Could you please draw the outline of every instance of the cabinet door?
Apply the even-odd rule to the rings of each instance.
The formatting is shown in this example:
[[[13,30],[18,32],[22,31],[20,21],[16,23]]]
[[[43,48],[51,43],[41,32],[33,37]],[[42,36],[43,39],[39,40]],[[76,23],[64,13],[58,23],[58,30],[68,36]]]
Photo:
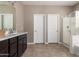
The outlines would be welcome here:
[[[23,51],[24,53],[27,48],[27,34],[25,34],[23,38]]]
[[[27,44],[27,34],[24,34],[23,36],[23,40],[24,44]]]
[[[3,40],[5,41],[0,41],[0,57],[8,57],[9,56],[8,51],[8,40]]]
[[[18,56],[22,56],[22,55],[25,51],[27,47],[27,35],[26,34],[18,36]]]
[[[10,57],[14,57],[15,55],[16,53],[17,55],[17,37],[14,37],[8,40],[10,40]]]
[[[23,50],[23,42],[21,37],[19,35],[18,40],[18,57],[22,55],[23,54],[22,50],[23,52],[22,48]]]
[[[17,54],[17,42],[16,42],[12,44],[10,44],[10,57],[15,57],[15,54]]]

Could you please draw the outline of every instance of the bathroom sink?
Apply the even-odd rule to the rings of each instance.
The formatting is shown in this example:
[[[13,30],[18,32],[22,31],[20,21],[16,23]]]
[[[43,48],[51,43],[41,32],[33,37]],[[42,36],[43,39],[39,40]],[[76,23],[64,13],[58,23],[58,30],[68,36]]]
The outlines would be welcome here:
[[[18,33],[10,33],[14,35]]]
[[[18,33],[12,33],[5,35],[6,36],[13,36],[17,34]]]

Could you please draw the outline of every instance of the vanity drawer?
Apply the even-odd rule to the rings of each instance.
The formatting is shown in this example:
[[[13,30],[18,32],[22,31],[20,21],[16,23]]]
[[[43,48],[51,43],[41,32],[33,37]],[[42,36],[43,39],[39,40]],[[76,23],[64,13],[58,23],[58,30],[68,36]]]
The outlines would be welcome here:
[[[22,35],[23,38],[26,38],[27,36],[27,34]]]
[[[10,44],[14,44],[13,43],[17,42],[17,37],[14,37],[10,39]]]
[[[26,38],[27,36],[27,34],[23,34],[25,35],[20,35],[19,38],[20,39]]]

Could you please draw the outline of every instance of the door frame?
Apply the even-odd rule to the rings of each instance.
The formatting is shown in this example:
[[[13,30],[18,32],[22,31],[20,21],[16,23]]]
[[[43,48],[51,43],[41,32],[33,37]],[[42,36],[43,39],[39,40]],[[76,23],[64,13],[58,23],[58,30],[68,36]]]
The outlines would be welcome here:
[[[57,20],[58,18],[57,23],[58,27],[57,25],[58,32],[57,37],[58,42],[56,43],[61,43],[60,40],[60,23],[61,19],[60,21],[60,15],[59,14],[55,14],[53,15],[57,15]],[[48,27],[47,25],[48,25],[47,21],[47,18],[46,18],[48,14],[42,14],[40,15],[45,15],[46,20],[44,21],[47,22],[43,25],[45,25],[45,30],[46,32]],[[33,44],[35,44],[34,35],[34,13],[33,16]],[[45,36],[45,44],[48,44],[47,35],[49,34],[45,33],[44,38]],[[49,14],[50,14],[50,13],[49,12]],[[46,27],[47,26],[47,29]],[[43,28],[43,30],[44,30],[44,29]],[[43,34],[44,34],[44,33],[43,32]],[[47,23],[47,24],[46,24],[46,23]]]

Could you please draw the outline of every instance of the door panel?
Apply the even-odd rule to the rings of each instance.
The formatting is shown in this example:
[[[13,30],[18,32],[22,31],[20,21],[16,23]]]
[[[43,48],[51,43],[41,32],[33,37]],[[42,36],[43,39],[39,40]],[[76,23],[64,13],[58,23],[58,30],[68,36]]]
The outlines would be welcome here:
[[[58,32],[57,27],[57,15],[52,14],[48,14],[48,43],[57,43],[58,39],[57,41],[57,30]]]
[[[43,43],[43,15],[41,14],[34,14],[34,42],[37,43]]]

